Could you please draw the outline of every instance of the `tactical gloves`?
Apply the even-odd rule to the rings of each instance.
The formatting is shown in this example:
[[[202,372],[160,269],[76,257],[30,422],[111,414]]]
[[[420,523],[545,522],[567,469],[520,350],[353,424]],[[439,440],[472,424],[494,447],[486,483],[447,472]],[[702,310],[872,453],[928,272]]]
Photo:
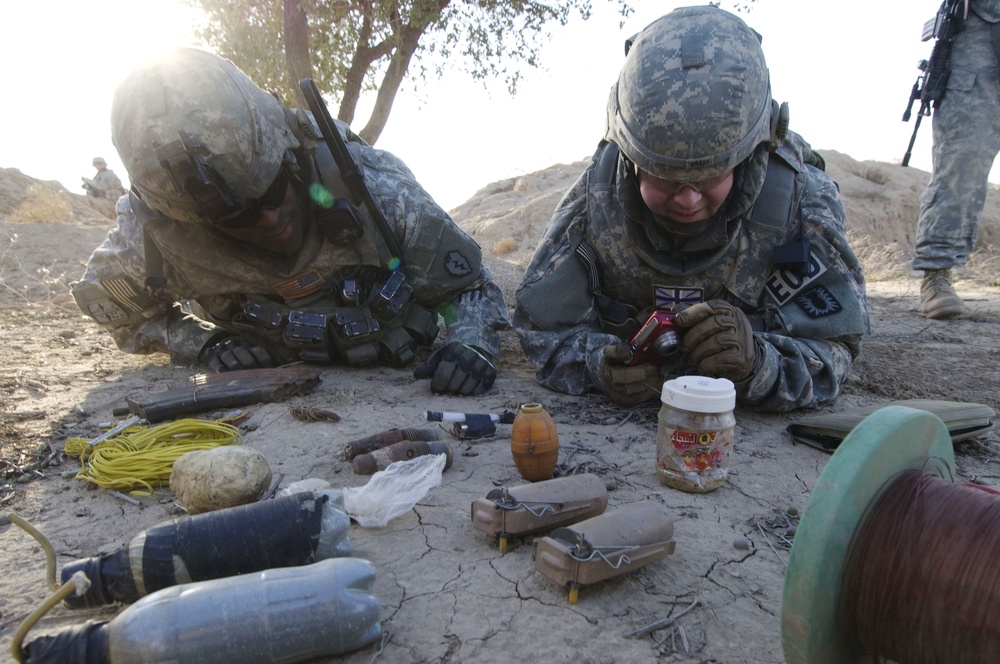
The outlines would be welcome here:
[[[210,343],[204,347],[199,356],[199,360],[216,373],[228,371],[272,367],[276,364],[275,359],[267,349],[237,336],[230,336],[214,343]]]
[[[628,367],[623,363],[631,359],[632,351],[626,343],[610,344],[604,347],[601,368],[603,387],[614,403],[621,406],[633,406],[658,396],[661,390],[663,380],[659,367],[651,363],[643,363]]]
[[[746,380],[755,372],[757,361],[757,347],[749,320],[740,309],[722,300],[712,300],[689,307],[679,312],[675,319],[675,324],[684,330],[680,348],[687,353],[690,362],[701,375],[726,378],[736,383]]]
[[[496,371],[489,359],[475,348],[460,342],[451,342],[433,353],[427,361],[414,370],[413,374],[416,379],[431,378],[431,390],[435,393],[450,393],[464,396],[482,394],[489,390],[495,382]]]

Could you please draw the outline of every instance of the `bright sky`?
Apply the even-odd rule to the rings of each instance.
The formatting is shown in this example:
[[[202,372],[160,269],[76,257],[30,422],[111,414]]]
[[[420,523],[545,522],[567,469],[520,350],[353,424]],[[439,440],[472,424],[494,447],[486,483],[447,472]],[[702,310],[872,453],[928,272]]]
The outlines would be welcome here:
[[[657,0],[633,0],[638,9],[621,30],[613,0],[593,0],[594,13],[586,23],[577,17],[564,29],[558,30],[540,58],[544,69],[526,71],[518,95],[511,99],[501,81],[488,89],[456,72],[432,83],[419,99],[407,88],[399,95],[378,146],[399,155],[442,206],[451,210],[488,183],[590,156],[603,132],[606,98],[622,64],[624,40],[670,9],[692,3]],[[124,181],[127,175],[110,141],[109,114],[113,89],[135,63],[175,45],[192,45],[193,11],[178,0],[103,0],[99,3],[59,0],[40,2],[3,2],[0,8],[0,57],[4,95],[0,108],[0,167],[15,168],[35,178],[56,180],[78,194],[81,176],[92,176],[91,157],[101,155]],[[840,151],[856,159],[900,162],[914,126],[900,120],[921,59],[929,57],[932,42],[920,43],[921,27],[940,5],[939,0],[759,0],[743,18],[762,35],[776,100],[790,102],[791,127],[818,149]],[[910,166],[930,171],[931,123],[925,118],[912,154]],[[1000,169],[995,168],[990,181],[1000,181]]]

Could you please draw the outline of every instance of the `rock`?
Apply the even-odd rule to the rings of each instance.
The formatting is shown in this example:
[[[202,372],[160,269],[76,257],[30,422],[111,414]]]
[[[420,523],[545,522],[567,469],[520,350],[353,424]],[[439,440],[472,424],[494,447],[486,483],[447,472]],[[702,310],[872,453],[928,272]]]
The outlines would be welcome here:
[[[253,502],[259,499],[271,482],[272,472],[265,458],[253,448],[225,445],[213,449],[190,452],[178,458],[174,464],[170,481],[170,488],[189,514],[196,514]]]

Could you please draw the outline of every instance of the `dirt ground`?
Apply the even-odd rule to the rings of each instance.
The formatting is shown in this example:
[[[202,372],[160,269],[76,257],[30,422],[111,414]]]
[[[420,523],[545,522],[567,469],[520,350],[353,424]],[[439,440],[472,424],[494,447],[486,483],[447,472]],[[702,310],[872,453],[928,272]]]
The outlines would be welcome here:
[[[369,478],[355,475],[339,455],[345,442],[392,428],[426,428],[425,411],[498,412],[535,400],[555,419],[560,440],[559,473],[598,473],[610,487],[609,511],[647,498],[661,503],[674,524],[675,553],[634,572],[582,589],[578,603],[569,604],[566,591],[534,570],[531,538],[514,539],[506,553],[470,523],[470,504],[496,487],[524,484],[512,462],[508,425],[499,424],[496,436],[476,441],[451,440],[455,460],[441,482],[414,509],[383,528],[350,527],[355,554],[374,563],[384,641],[329,662],[673,662],[766,663],[783,661],[780,624],[783,579],[795,524],[830,456],[812,447],[794,444],[784,428],[804,414],[768,415],[737,409],[736,442],[729,481],[711,494],[688,494],[662,486],[654,471],[657,404],[622,410],[600,396],[570,397],[539,388],[511,330],[506,331],[497,384],[488,395],[470,398],[437,397],[405,370],[322,370],[322,381],[311,393],[279,403],[253,405],[243,427],[244,443],[266,456],[278,487],[303,478],[322,478],[337,487],[363,486]],[[12,637],[20,622],[47,597],[44,554],[38,544],[4,516],[14,510],[48,537],[57,552],[59,567],[72,560],[114,550],[143,529],[183,513],[168,488],[130,501],[71,477],[79,462],[62,454],[67,437],[95,437],[126,399],[181,385],[196,369],[173,366],[164,358],[132,356],[117,351],[109,337],[75,308],[67,289],[112,223],[75,207],[72,194],[64,216],[45,216],[43,201],[65,202],[51,184],[21,181],[7,168],[0,182],[0,338],[0,549],[0,657],[8,659]],[[830,169],[842,187],[868,274],[872,332],[839,400],[822,412],[916,398],[978,402],[1000,411],[1000,275],[993,250],[981,252],[956,284],[970,313],[951,321],[929,321],[918,315],[918,280],[906,272],[905,255],[911,245],[915,200],[926,174],[885,164],[863,164],[829,152]],[[581,165],[574,164],[491,185],[453,214],[480,242],[510,296],[550,211]],[[1000,488],[1000,446],[995,432],[956,445],[957,479]],[[58,605],[27,637],[91,619],[109,619],[126,607],[74,611]],[[341,421],[304,423],[289,414],[293,404],[335,411]],[[981,244],[992,248],[998,228],[995,197],[991,196]],[[629,633],[673,617],[671,625],[634,636]],[[31,213],[24,188],[35,187]]]

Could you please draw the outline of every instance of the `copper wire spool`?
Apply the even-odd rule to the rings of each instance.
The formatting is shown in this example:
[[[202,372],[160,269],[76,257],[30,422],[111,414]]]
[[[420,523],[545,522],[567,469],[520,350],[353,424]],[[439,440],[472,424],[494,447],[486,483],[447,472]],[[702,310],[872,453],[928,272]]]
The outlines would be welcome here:
[[[841,591],[845,601],[845,632],[854,635],[866,651],[901,664],[1000,663],[1000,496],[991,490],[964,484],[954,484],[938,476],[911,469],[901,474],[878,500],[859,531],[849,553]]]
[[[892,405],[875,412],[860,423],[835,451],[812,491],[798,527],[785,574],[781,617],[783,650],[787,664],[851,664],[890,661],[900,664],[1000,663],[1000,494],[981,487],[952,483],[955,472],[951,437],[941,419],[929,412]]]

